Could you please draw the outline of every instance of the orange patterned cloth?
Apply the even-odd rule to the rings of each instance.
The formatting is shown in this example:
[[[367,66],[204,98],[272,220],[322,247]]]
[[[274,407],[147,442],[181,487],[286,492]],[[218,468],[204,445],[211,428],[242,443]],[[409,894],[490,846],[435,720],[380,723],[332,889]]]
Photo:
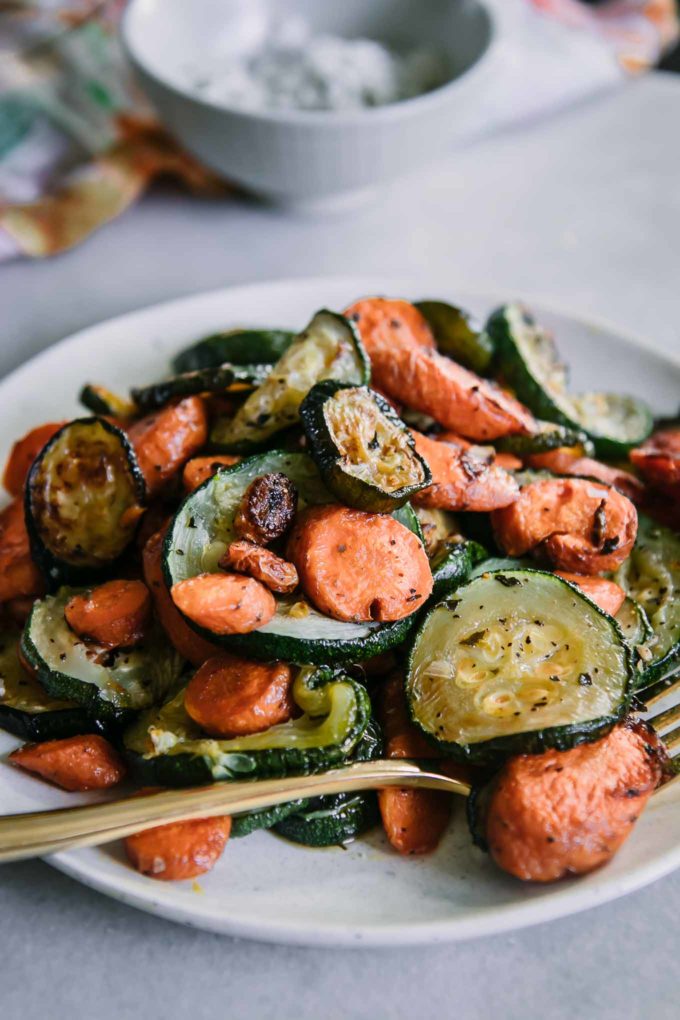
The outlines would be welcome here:
[[[0,0],[0,259],[50,256],[71,248],[130,206],[154,179],[167,174],[198,195],[228,194],[229,186],[183,151],[154,120],[145,100],[132,83],[118,48],[116,28],[125,0],[8,0]],[[595,7],[572,0],[487,0],[505,19],[510,12],[523,24],[523,35],[515,45],[529,52],[541,35],[530,27],[548,15],[570,36],[570,47],[564,46],[562,81],[579,70],[574,56],[573,33],[586,33],[601,40],[605,63],[613,56],[622,76],[654,65],[663,50],[678,38],[678,18],[673,0],[607,0]],[[521,106],[521,89],[512,95],[513,107]],[[527,19],[528,4],[535,9],[534,17]]]

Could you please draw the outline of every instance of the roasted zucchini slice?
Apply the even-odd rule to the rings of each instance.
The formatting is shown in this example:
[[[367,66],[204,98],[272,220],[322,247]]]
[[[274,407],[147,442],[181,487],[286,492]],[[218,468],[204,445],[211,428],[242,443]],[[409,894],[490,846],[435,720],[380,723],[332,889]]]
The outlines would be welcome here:
[[[315,670],[303,666],[294,682],[293,697],[303,715],[253,735],[229,739],[210,738],[191,720],[184,708],[184,689],[161,708],[143,714],[124,734],[124,744],[133,757],[136,770],[143,780],[165,786],[181,786],[221,780],[252,779],[293,774],[307,774],[335,766],[347,758],[361,738],[370,720],[370,701],[363,686],[348,676],[328,668]]]
[[[506,570],[486,573],[468,582],[427,615],[417,633],[410,652],[406,688],[413,720],[445,752],[459,759],[485,764],[515,753],[539,753],[549,747],[564,749],[596,738],[623,717],[630,703],[633,675],[629,650],[616,623],[570,584],[551,573],[531,570]]]
[[[84,642],[69,627],[64,616],[65,605],[78,589],[62,588],[58,593],[36,602],[25,626],[21,641],[21,650],[26,661],[35,671],[37,680],[51,698],[70,700],[83,707],[93,719],[105,722],[124,722],[130,714],[162,701],[176,686],[184,664],[161,631],[155,631],[139,646],[133,649],[114,651],[90,641]]]
[[[612,577],[643,610],[652,629],[653,635],[639,647],[641,674],[639,686],[647,685],[667,673],[680,659],[680,536],[643,514],[639,514],[636,543],[629,558]]]
[[[357,795],[343,794],[297,800],[259,811],[250,812],[233,818],[231,835],[235,837],[245,836],[256,830],[274,828],[281,835],[304,845],[324,846],[347,842],[369,826],[370,804],[364,801],[372,797],[375,805],[375,795],[362,793]],[[368,761],[379,757],[382,750],[382,737],[375,720],[371,719],[364,733],[347,761]],[[355,801],[344,811],[338,810],[350,800]],[[284,821],[293,816],[289,830]]]
[[[520,457],[548,452],[558,448],[569,447],[580,447],[584,456],[594,453],[594,446],[583,430],[551,422],[538,422],[539,428],[535,433],[502,437],[495,442],[496,449],[500,452],[512,453]]]
[[[651,412],[644,403],[630,396],[606,393],[587,393],[572,397],[567,391],[567,367],[560,362],[553,337],[538,325],[528,311],[520,304],[509,304],[497,309],[490,317],[486,328],[496,344],[496,365],[506,383],[513,388],[518,398],[540,418],[577,431],[582,429],[594,443],[596,452],[603,457],[613,459],[626,456],[629,450],[643,442],[651,432],[653,424]]]
[[[122,431],[102,418],[77,419],[65,426],[51,439],[34,462],[27,480],[25,501],[27,525],[33,556],[52,588],[64,582],[77,584],[95,580],[117,560],[134,537],[145,495],[144,481],[131,445]]]
[[[17,627],[7,624],[0,634],[0,728],[18,736],[25,740],[39,742],[93,731],[97,726],[83,709],[74,702],[50,697],[40,683],[21,664],[18,653],[18,645],[22,631]]]
[[[487,375],[492,363],[494,352],[494,344],[492,339],[475,317],[463,309],[438,300],[424,300],[414,304],[428,322],[434,336],[437,347],[440,352],[480,375]]]
[[[81,390],[79,396],[80,403],[95,415],[110,416],[121,422],[126,422],[134,418],[138,412],[136,405],[130,400],[115,393],[105,387],[94,384],[86,384]]]
[[[219,560],[234,537],[234,519],[244,492],[254,479],[271,472],[282,472],[292,481],[298,492],[298,507],[335,502],[323,483],[314,463],[307,454],[274,451],[249,458],[234,466],[220,470],[186,498],[178,510],[166,535],[164,550],[164,573],[168,586],[201,573],[217,572]],[[260,660],[279,659],[300,664],[357,661],[373,656],[401,642],[413,626],[414,616],[392,623],[352,623],[335,620],[317,611],[300,595],[277,596],[277,614],[268,624],[248,634],[221,636],[202,630],[189,620],[190,626],[213,642]],[[421,537],[415,514],[407,503],[393,515],[403,524]]]
[[[236,365],[275,364],[294,340],[295,333],[283,330],[235,329],[214,334],[202,339],[179,353],[173,360],[172,365],[174,371],[179,374],[210,368],[215,368],[227,362]]]
[[[343,846],[355,839],[363,833],[377,824],[379,817],[376,794],[372,792],[349,795],[340,795],[324,798],[317,798],[315,804],[304,807],[288,814],[274,826],[276,833],[292,842],[311,847]]]
[[[327,380],[312,387],[300,407],[300,416],[311,454],[328,489],[345,505],[370,512],[391,512],[404,504],[414,494],[432,482],[430,469],[417,452],[410,432],[387,401],[368,387]]]
[[[296,810],[288,813],[274,826],[276,833],[292,842],[313,847],[338,846],[347,844],[378,823],[379,816],[376,794],[372,791],[348,793],[312,798]],[[381,734],[375,720],[371,719],[362,737],[347,760],[347,765],[351,762],[375,760],[381,756],[383,746]]]
[[[231,838],[242,838],[251,834],[256,831],[271,829],[290,815],[304,810],[308,805],[309,799],[299,799],[260,810],[247,812],[240,815],[232,816]]]
[[[149,386],[132,389],[131,396],[135,406],[144,414],[163,407],[172,400],[202,393],[231,394],[247,394],[261,384],[267,377],[272,367],[265,364],[237,365],[226,363],[219,366],[183,373]]]
[[[370,375],[369,363],[354,324],[343,316],[323,309],[316,314],[305,330],[298,335],[273,368],[264,383],[249,396],[233,418],[217,420],[211,434],[211,444],[216,451],[231,453],[247,453],[260,448],[276,433],[298,423],[300,404],[311,388],[318,382],[329,379],[360,385],[368,383]]]

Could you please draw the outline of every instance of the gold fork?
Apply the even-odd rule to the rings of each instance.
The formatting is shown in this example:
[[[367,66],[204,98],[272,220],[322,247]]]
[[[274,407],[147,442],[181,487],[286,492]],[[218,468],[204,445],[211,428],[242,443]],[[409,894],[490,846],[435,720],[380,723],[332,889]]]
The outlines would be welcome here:
[[[393,786],[425,788],[467,796],[471,789],[467,782],[426,769],[409,760],[378,760],[358,763],[314,775],[251,781],[219,783],[206,787],[157,791],[99,804],[11,815],[0,818],[0,862],[49,855],[66,849],[106,843],[161,824],[259,810],[295,799]],[[680,719],[680,701],[647,720],[661,737],[669,753],[680,745],[680,726],[671,729]],[[653,685],[637,696],[644,710],[680,691],[680,673]]]

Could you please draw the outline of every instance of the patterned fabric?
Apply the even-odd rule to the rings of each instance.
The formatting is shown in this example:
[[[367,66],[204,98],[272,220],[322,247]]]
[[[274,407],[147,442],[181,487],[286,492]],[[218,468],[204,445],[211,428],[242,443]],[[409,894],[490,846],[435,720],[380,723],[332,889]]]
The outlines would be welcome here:
[[[121,213],[159,176],[171,175],[196,194],[215,195],[227,193],[229,186],[182,151],[160,127],[127,73],[118,47],[116,28],[125,0],[0,0],[0,259],[19,256],[44,257],[67,250]],[[514,63],[520,67],[525,50],[542,45],[539,24],[547,16],[559,27],[565,41],[562,79],[592,73],[593,81],[599,77],[592,65],[592,39],[601,43],[601,61],[618,66],[620,78],[652,66],[679,35],[674,0],[608,0],[594,8],[574,0],[490,0],[505,28],[517,24],[516,37],[510,40]],[[588,72],[574,62],[574,32],[588,42]],[[512,115],[517,120],[523,104],[514,90]],[[555,37],[551,24],[551,59],[555,59]],[[527,18],[528,5],[534,8],[533,17]],[[531,100],[527,94],[526,109],[531,110]],[[587,80],[579,92],[587,91]]]

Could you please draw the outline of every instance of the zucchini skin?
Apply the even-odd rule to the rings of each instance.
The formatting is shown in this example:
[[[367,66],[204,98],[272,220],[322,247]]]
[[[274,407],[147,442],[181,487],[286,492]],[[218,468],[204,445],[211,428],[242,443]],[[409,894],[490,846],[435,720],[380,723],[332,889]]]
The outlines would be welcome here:
[[[424,300],[414,303],[416,307],[426,319],[434,335],[437,347],[440,352],[480,375],[487,375],[491,367],[496,347],[491,336],[472,315],[463,309],[439,300]]]
[[[379,816],[376,793],[370,792],[365,794],[346,795],[342,794],[326,798],[316,798],[321,803],[309,804],[303,809],[288,814],[274,826],[276,833],[292,842],[309,847],[323,847],[343,845],[353,840],[363,833],[377,824]]]
[[[34,713],[26,712],[0,704],[0,728],[26,741],[38,743],[83,734],[106,732],[106,727],[94,720],[81,708],[76,708]]]
[[[136,409],[132,402],[108,390],[104,387],[91,384],[86,384],[80,391],[78,399],[83,406],[97,416],[111,416],[117,419],[126,421],[135,415]]]
[[[464,744],[438,739],[422,725],[417,717],[407,688],[407,702],[412,722],[432,745],[456,761],[486,767],[496,767],[509,757],[520,754],[540,754],[549,749],[568,750],[580,744],[591,742],[606,734],[628,714],[636,688],[635,673],[632,653],[616,621],[585,596],[579,593],[599,615],[605,618],[620,639],[625,658],[627,679],[626,688],[616,711],[597,718],[576,723],[520,732],[490,739],[473,744]],[[419,638],[427,626],[430,613],[422,615],[420,623],[409,644],[406,673],[407,678],[411,675],[414,655]],[[545,572],[523,567],[522,572],[529,574],[540,574]],[[578,591],[570,582],[562,581],[565,587]],[[505,573],[497,570],[489,573]]]
[[[232,817],[231,838],[243,838],[256,831],[272,829],[290,815],[303,811],[309,803],[309,799],[298,799],[258,811],[255,811]]]
[[[348,732],[342,742],[336,745],[302,749],[294,747],[274,748],[235,752],[240,760],[239,771],[223,770],[223,774],[216,778],[205,758],[193,753],[163,754],[145,756],[125,746],[124,750],[135,775],[141,782],[168,787],[182,787],[209,784],[220,781],[281,777],[288,775],[306,775],[337,766],[345,762],[364,734],[371,720],[371,704],[366,689],[357,681],[330,668],[323,668],[316,671],[308,683],[314,686],[320,686],[340,677],[352,686],[356,697],[356,715]]]
[[[293,332],[282,330],[243,329],[216,333],[198,341],[175,356],[172,362],[173,370],[178,374],[216,367],[227,362],[237,365],[266,364],[274,364],[291,344],[295,336]]]
[[[366,387],[360,387],[331,380],[325,380],[315,385],[306,396],[300,408],[300,416],[311,454],[327,487],[343,504],[360,510],[377,513],[390,513],[406,503],[413,495],[432,483],[432,477],[429,467],[416,451],[414,442],[408,430],[389,403],[380,395]],[[324,410],[326,403],[341,391],[359,389],[372,400],[391,426],[404,434],[411,458],[421,469],[422,481],[389,492],[372,483],[356,477],[344,470],[341,463],[341,454],[337,447],[326,420]]]
[[[563,447],[582,446],[587,454],[594,452],[594,448],[585,431],[581,429],[553,423],[539,423],[545,426],[534,434],[507,436],[499,438],[495,444],[498,451],[510,453],[522,456],[547,452]]]
[[[33,490],[40,472],[43,462],[68,429],[74,426],[98,425],[106,432],[117,439],[123,452],[132,481],[137,504],[144,505],[146,501],[146,484],[131,443],[123,431],[102,417],[74,419],[58,431],[46,445],[33,463],[26,481],[24,501],[26,526],[28,532],[32,556],[45,579],[48,591],[53,592],[63,584],[82,585],[104,578],[115,565],[114,561],[95,567],[77,566],[54,554],[48,547],[42,537],[34,505]],[[135,530],[131,530],[130,542],[134,539]]]
[[[206,368],[181,374],[148,386],[131,390],[131,399],[142,414],[162,408],[173,399],[204,393],[226,393],[234,386],[238,387],[236,393],[243,394],[250,392],[264,381],[270,372],[270,366],[257,364],[247,365],[235,365],[226,363],[219,366]]]
[[[482,545],[474,541],[458,541],[456,542],[444,542],[434,555],[430,563],[434,581],[433,590],[427,605],[433,605],[468,579],[472,570],[487,558],[487,551]]]
[[[225,649],[261,661],[281,660],[298,665],[309,664],[319,666],[353,663],[375,656],[400,644],[409,636],[418,614],[414,612],[413,616],[392,623],[384,624],[366,636],[352,640],[299,639],[291,636],[256,631],[246,634],[220,636],[186,619],[196,633],[213,643],[222,645]]]

